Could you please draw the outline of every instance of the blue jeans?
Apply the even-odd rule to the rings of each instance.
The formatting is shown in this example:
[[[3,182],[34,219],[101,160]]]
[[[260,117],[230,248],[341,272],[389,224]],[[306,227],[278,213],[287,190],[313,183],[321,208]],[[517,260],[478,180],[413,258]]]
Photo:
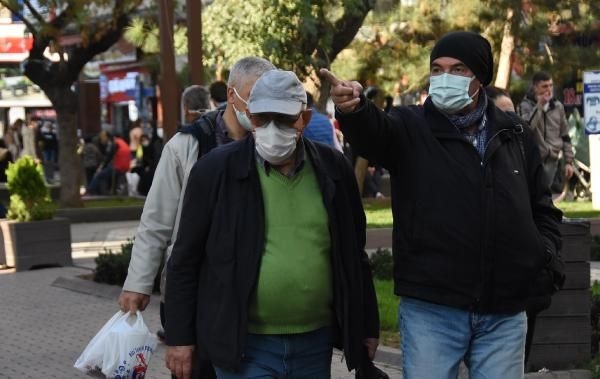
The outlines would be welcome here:
[[[513,315],[503,314],[481,314],[404,297],[403,296],[399,309],[399,322],[402,341],[404,379],[434,378],[439,379],[456,379],[458,375],[459,365],[463,359],[469,370],[471,379],[498,379],[503,378],[518,379],[524,377],[524,350],[527,325],[525,311]]]
[[[307,333],[283,335],[266,335],[248,334],[246,348],[240,369],[236,372],[227,371],[216,366],[217,379],[268,379],[329,379],[330,375],[333,343],[331,328],[326,327]]]

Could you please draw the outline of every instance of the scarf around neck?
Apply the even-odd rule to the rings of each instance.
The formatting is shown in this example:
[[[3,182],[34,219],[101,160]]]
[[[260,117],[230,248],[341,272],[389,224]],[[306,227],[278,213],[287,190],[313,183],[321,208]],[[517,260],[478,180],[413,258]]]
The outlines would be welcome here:
[[[475,124],[479,122],[482,118],[487,108],[487,97],[482,90],[479,95],[479,100],[476,109],[468,113],[463,115],[453,114],[446,114],[446,116],[450,121],[453,125],[459,129],[463,129]]]

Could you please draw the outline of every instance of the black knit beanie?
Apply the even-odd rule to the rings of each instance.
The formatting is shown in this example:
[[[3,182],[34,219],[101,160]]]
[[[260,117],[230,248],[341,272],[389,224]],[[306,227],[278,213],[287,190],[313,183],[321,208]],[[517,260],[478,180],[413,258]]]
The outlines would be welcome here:
[[[430,57],[430,65],[436,59],[442,57],[449,57],[457,59],[464,63],[475,75],[482,85],[486,86],[492,81],[493,75],[493,58],[490,44],[487,39],[476,33],[464,31],[457,31],[446,34],[439,39],[433,48]]]

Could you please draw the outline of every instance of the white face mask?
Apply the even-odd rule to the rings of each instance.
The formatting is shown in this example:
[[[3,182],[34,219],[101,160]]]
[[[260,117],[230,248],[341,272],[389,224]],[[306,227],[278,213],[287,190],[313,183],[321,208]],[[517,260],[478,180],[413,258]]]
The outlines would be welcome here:
[[[265,160],[270,163],[276,165],[282,163],[287,159],[295,152],[297,140],[297,130],[291,127],[285,126],[278,127],[273,120],[263,126],[254,129],[255,144],[257,153]]]
[[[469,96],[469,90],[470,84],[476,77],[467,77],[445,73],[430,76],[430,81],[429,94],[436,108],[448,114],[453,114],[458,112],[473,102],[473,97],[477,95],[478,91],[473,96]]]
[[[238,110],[237,109],[233,103],[232,105],[234,110],[238,121],[243,128],[248,131],[250,131],[253,129],[252,124],[250,120],[247,116],[246,113]],[[248,104],[246,100],[245,100],[240,96],[235,88],[233,88],[233,90],[236,96],[247,106]]]

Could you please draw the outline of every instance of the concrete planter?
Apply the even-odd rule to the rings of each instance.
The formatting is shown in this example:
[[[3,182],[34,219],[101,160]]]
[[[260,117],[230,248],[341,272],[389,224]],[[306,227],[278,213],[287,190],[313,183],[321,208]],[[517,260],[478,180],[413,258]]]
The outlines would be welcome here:
[[[66,219],[57,218],[49,220],[26,222],[21,222],[5,219],[0,220],[2,243],[0,243],[0,262],[10,267],[14,267],[16,271],[25,271],[34,268],[49,266],[72,266],[70,222]]]

